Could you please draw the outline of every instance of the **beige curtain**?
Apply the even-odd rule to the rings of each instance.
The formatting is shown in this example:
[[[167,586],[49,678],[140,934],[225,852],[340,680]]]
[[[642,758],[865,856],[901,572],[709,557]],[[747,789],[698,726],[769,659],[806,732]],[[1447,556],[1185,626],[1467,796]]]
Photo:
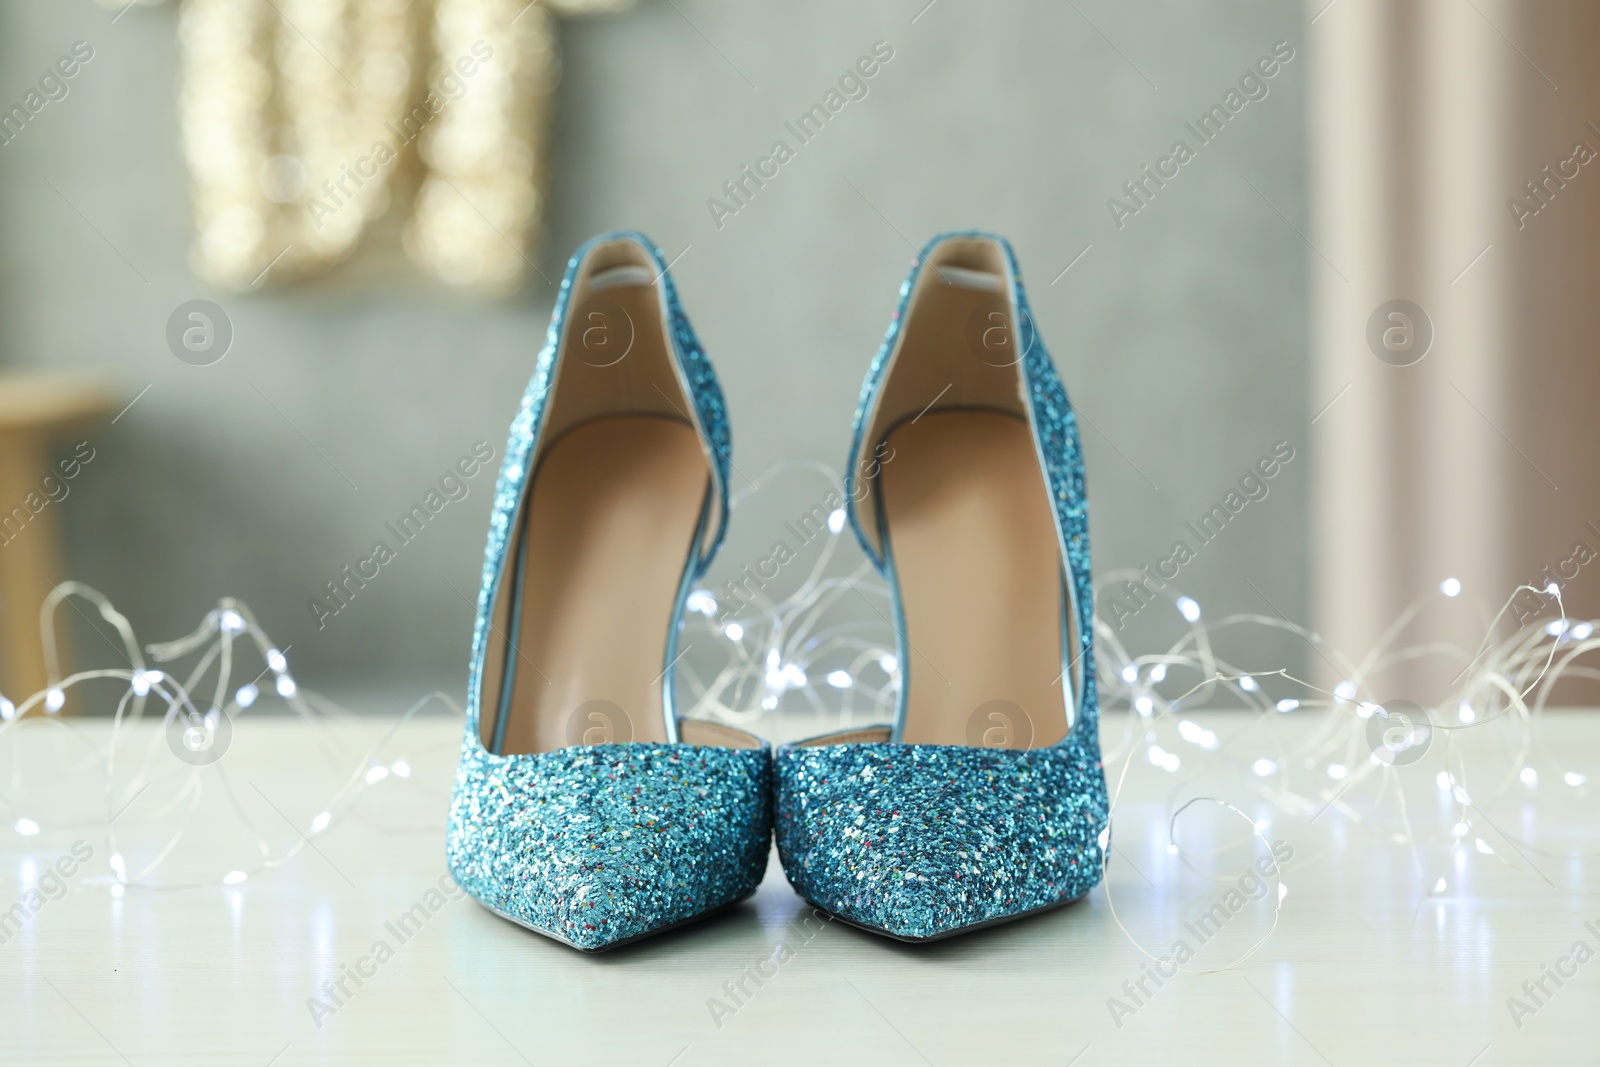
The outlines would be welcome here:
[[[1314,625],[1331,644],[1360,662],[1413,600],[1454,576],[1464,589],[1457,601],[1438,596],[1403,635],[1403,644],[1438,642],[1476,649],[1488,618],[1521,582],[1559,581],[1570,616],[1600,614],[1600,476],[1585,453],[1600,377],[1593,351],[1600,315],[1595,286],[1600,233],[1600,160],[1582,161],[1600,148],[1600,63],[1600,5],[1582,2],[1513,3],[1506,0],[1326,0],[1311,0],[1314,291]],[[1436,656],[1394,665],[1367,679],[1373,696],[1430,703],[1446,696],[1458,666]],[[1549,621],[1555,606],[1525,597],[1512,619]],[[1347,673],[1343,665],[1312,657],[1325,680]],[[1408,300],[1423,312],[1392,318],[1396,300]],[[1432,345],[1420,359],[1415,344],[1431,323]]]

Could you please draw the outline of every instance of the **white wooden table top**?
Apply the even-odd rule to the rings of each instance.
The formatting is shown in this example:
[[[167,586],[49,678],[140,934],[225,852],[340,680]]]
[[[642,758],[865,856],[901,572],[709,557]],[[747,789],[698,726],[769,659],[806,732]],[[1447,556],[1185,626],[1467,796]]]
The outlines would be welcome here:
[[[106,723],[40,729],[0,758],[7,820],[30,819],[42,828],[28,837],[0,824],[0,909],[34,902],[0,942],[0,1064],[675,1064],[1309,1064],[1597,1064],[1600,1049],[1600,827],[1591,792],[1600,779],[1600,712],[1547,715],[1540,750],[1518,758],[1516,726],[1469,731],[1453,741],[1449,765],[1473,803],[1456,846],[1462,799],[1438,783],[1446,745],[1409,767],[1330,780],[1328,750],[1309,750],[1320,716],[1196,715],[1220,740],[1216,750],[1164,740],[1183,762],[1173,773],[1136,759],[1118,809],[1109,879],[1084,901],[1026,921],[928,946],[907,946],[807,916],[774,860],[756,898],[715,919],[603,955],[586,956],[502,921],[466,898],[429,897],[444,873],[442,830],[460,720],[418,717],[380,747],[379,762],[403,758],[411,776],[376,782],[282,865],[260,870],[252,833],[230,820],[225,785],[278,854],[300,838],[354,764],[392,723],[370,720],[344,728],[330,754],[294,720],[261,718],[241,727],[224,759],[203,771],[207,789],[183,839],[150,879],[204,881],[194,888],[115,888],[103,811],[104,779],[73,759],[109,736]],[[1245,876],[1263,850],[1242,820],[1209,803],[1192,806],[1179,821],[1180,853],[1168,851],[1167,818],[1182,801],[1204,794],[1238,805],[1289,858],[1279,924],[1271,931],[1273,892]],[[115,825],[124,866],[137,878],[168,824],[163,783],[141,795]],[[1185,941],[1195,971],[1154,981],[1110,904],[1130,932],[1160,956]],[[358,964],[369,975],[334,1001],[324,985]],[[1318,802],[1288,810],[1269,798],[1284,781]],[[1271,757],[1290,778],[1251,774],[1251,759]],[[1120,742],[1128,719],[1118,713],[1103,726],[1108,746]],[[1535,786],[1517,777],[1524,763],[1538,772]],[[1230,967],[1270,930],[1256,954]]]

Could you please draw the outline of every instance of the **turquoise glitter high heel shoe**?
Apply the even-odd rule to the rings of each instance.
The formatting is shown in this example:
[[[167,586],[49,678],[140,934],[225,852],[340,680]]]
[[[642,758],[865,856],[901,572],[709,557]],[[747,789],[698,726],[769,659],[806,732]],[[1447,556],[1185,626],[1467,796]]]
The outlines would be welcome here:
[[[777,840],[785,873],[805,899],[851,923],[903,941],[933,940],[1029,915],[1081,897],[1100,880],[1108,837],[1108,801],[1098,742],[1088,530],[1082,457],[1075,416],[1053,364],[1038,338],[1011,247],[1001,238],[979,232],[936,236],[913,264],[893,320],[863,385],[846,485],[853,529],[891,588],[902,673],[895,722],[783,746],[775,754]]]
[[[766,871],[770,829],[770,751],[763,741],[740,731],[676,716],[672,672],[686,597],[720,545],[727,517],[728,425],[721,388],[682,310],[660,251],[638,233],[594,237],[574,254],[560,288],[549,331],[510,434],[493,506],[472,648],[464,743],[449,814],[447,852],[451,875],[476,900],[503,917],[582,950],[606,949],[682,923],[751,895]]]

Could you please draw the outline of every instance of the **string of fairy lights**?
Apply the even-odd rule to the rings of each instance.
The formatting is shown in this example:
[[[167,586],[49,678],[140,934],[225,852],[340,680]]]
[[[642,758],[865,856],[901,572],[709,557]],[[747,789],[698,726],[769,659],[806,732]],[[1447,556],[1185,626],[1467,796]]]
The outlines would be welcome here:
[[[412,764],[404,753],[381,756],[405,725],[431,704],[440,704],[460,715],[459,706],[441,692],[426,695],[401,714],[344,774],[320,811],[278,845],[257,827],[223,763],[238,721],[273,700],[286,707],[304,728],[297,759],[318,748],[337,762],[340,748],[328,734],[344,710],[298,685],[285,652],[278,649],[242,603],[224,598],[189,635],[174,641],[141,647],[127,618],[102,593],[79,582],[57,585],[40,608],[49,685],[18,704],[0,697],[0,767],[4,767],[0,801],[16,834],[29,839],[49,829],[105,831],[109,877],[100,879],[116,897],[132,886],[171,888],[209,884],[239,885],[255,874],[286,864],[368,791],[388,779],[410,780]],[[28,770],[17,742],[23,730],[63,732],[80,745],[62,778],[78,788],[85,779],[102,781],[99,814],[88,818],[63,816],[55,825],[37,815],[37,799],[18,786]],[[255,835],[246,851],[257,857],[254,865],[230,867],[219,875],[174,882],[158,879],[158,870],[169,863],[197,821],[220,808],[227,808]],[[129,666],[86,670],[60,676],[55,616],[68,601],[85,601],[116,634]],[[85,732],[81,720],[60,714],[73,690],[109,681],[121,687],[106,743]],[[158,832],[136,860],[118,842],[133,826]],[[138,729],[152,705],[162,713],[158,730]],[[158,666],[190,658],[194,660],[181,674]],[[161,792],[152,802],[139,803],[157,786]]]
[[[1173,775],[1167,852],[1182,856],[1179,816],[1196,803],[1215,804],[1249,825],[1249,835],[1265,844],[1270,820],[1243,809],[1260,802],[1285,816],[1313,819],[1326,810],[1410,849],[1417,869],[1429,871],[1432,896],[1450,892],[1454,869],[1470,858],[1499,862],[1556,886],[1530,858],[1561,855],[1496,825],[1483,814],[1483,804],[1520,790],[1529,803],[1546,787],[1586,796],[1588,771],[1542,745],[1538,724],[1560,678],[1600,676],[1580,660],[1600,646],[1594,622],[1565,618],[1559,587],[1549,587],[1558,617],[1495,638],[1512,600],[1495,616],[1448,700],[1402,713],[1373,699],[1365,679],[1408,651],[1392,641],[1353,663],[1306,628],[1268,615],[1238,615],[1209,621],[1192,597],[1168,594],[1183,634],[1165,650],[1134,654],[1108,624],[1096,623],[1106,769],[1112,792],[1112,819],[1101,842],[1104,856],[1126,782],[1135,772]],[[0,696],[0,808],[13,833],[29,839],[49,830],[90,828],[107,834],[106,887],[116,896],[133,887],[239,884],[289,861],[375,790],[419,787],[413,770],[422,754],[403,729],[429,707],[462,710],[445,694],[427,694],[352,758],[329,733],[349,713],[299,685],[288,660],[242,603],[226,598],[179,640],[141,647],[127,618],[96,590],[70,581],[54,589],[41,611],[50,684],[16,703]],[[761,591],[736,616],[720,610],[714,588],[696,588],[688,598],[684,641],[711,653],[678,668],[679,699],[687,714],[753,728],[799,710],[833,717],[840,727],[888,720],[902,679],[891,632],[888,589],[865,566],[842,565],[843,511],[832,513],[819,550],[784,596]],[[338,783],[293,834],[257,833],[248,850],[255,860],[175,882],[164,872],[206,814],[229,808],[248,826],[255,826],[220,757],[241,722],[273,703],[293,714],[310,745],[321,744]],[[53,813],[46,793],[30,789],[17,742],[25,731],[64,731],[82,743],[72,774],[100,776],[104,801],[90,818]],[[1240,671],[1214,650],[1218,635],[1253,628],[1297,635],[1347,674],[1329,691],[1285,671]],[[56,615],[70,601],[88,607],[116,636],[128,665],[61,674],[55,643]],[[1430,826],[1395,801],[1394,778],[1434,745],[1440,769],[1431,775],[1444,815]],[[1189,716],[1202,706],[1244,707],[1248,723],[1312,716],[1314,728],[1292,733],[1292,747],[1271,731],[1240,728],[1226,738]],[[81,719],[61,714],[74,689],[109,686],[119,692],[108,744],[88,736]],[[1472,731],[1507,729],[1497,768],[1475,765],[1461,743]],[[1234,799],[1184,793],[1185,773],[1228,781]],[[1397,635],[1431,599],[1463,596],[1461,582],[1445,578],[1437,592],[1418,599],[1390,631]],[[444,808],[439,802],[412,828],[437,827]],[[118,841],[137,827],[143,842],[137,855]],[[734,507],[771,482],[769,475],[730,500]],[[1117,585],[1126,575],[1102,574],[1100,585]],[[159,783],[160,802],[140,800]]]

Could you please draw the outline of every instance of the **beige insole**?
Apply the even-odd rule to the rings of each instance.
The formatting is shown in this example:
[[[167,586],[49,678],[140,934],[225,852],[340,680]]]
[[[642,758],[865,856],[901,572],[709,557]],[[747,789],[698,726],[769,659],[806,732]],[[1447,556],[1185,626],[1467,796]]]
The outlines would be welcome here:
[[[946,410],[926,413],[889,433],[894,458],[881,466],[881,504],[899,586],[908,652],[904,675],[907,698],[903,742],[1034,749],[1061,741],[1068,729],[1066,702],[1071,682],[1062,678],[1063,568],[1048,494],[1027,424],[1018,416],[987,410]]]
[[[707,491],[707,463],[693,426],[677,419],[630,415],[598,418],[573,427],[544,450],[524,512],[525,563],[523,568],[520,625],[507,618],[500,643],[516,632],[517,648],[507,654],[515,669],[502,753],[546,752],[576,744],[631,741],[666,742],[662,697],[664,654],[680,584]],[[482,693],[485,709],[499,706],[499,685]],[[510,581],[514,554],[505,568]]]

